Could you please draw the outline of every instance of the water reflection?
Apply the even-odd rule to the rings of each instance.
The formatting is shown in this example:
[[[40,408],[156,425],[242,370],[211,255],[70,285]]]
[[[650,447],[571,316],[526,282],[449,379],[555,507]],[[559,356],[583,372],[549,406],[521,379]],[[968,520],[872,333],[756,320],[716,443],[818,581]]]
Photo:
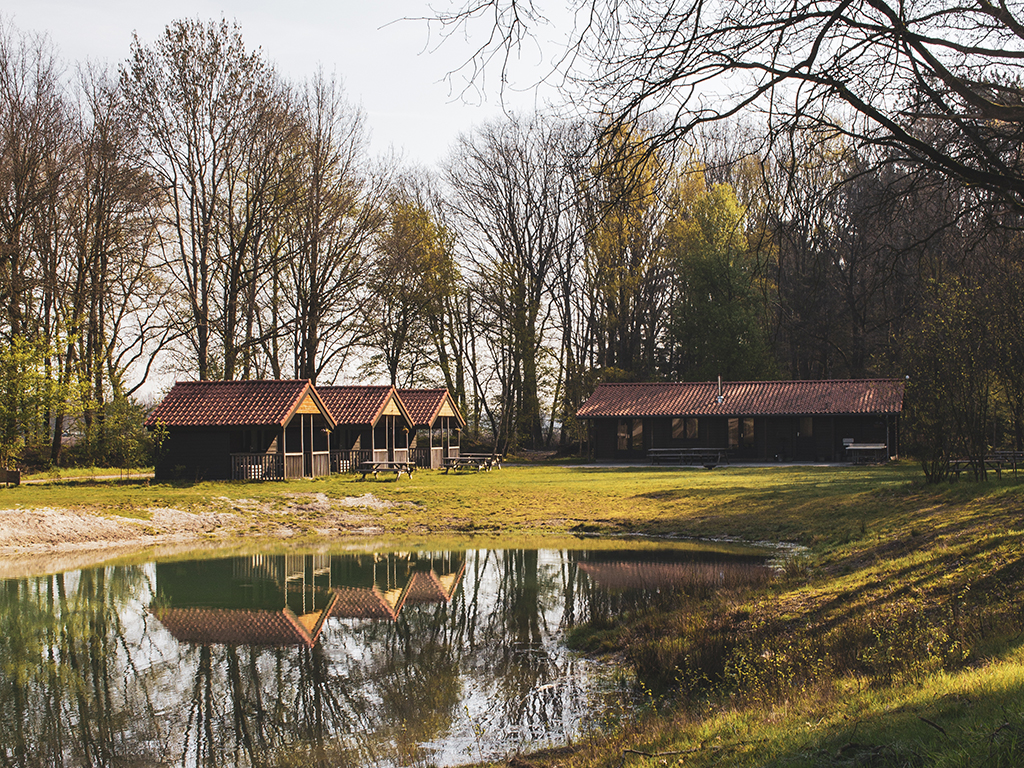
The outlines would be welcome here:
[[[265,766],[300,763],[312,766],[453,764],[566,741],[620,694],[608,667],[566,652],[559,638],[577,622],[604,617],[665,590],[710,588],[730,580],[763,578],[764,559],[675,551],[497,550],[325,555],[261,555],[106,568],[4,582],[0,597],[0,750],[5,766]]]

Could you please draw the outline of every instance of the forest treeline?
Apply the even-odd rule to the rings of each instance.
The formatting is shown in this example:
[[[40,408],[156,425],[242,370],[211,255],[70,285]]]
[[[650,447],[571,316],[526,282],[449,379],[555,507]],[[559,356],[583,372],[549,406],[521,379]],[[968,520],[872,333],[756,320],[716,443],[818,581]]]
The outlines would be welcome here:
[[[909,376],[904,439],[934,480],[945,476],[951,457],[979,458],[992,446],[1024,448],[1024,343],[1020,211],[1004,196],[929,169],[895,147],[858,143],[843,133],[794,125],[764,141],[768,127],[736,121],[716,124],[686,143],[648,144],[658,124],[609,125],[598,116],[512,115],[461,134],[437,169],[408,168],[368,152],[366,116],[346,100],[342,84],[318,71],[301,83],[288,82],[225,21],[181,20],[151,44],[137,39],[116,71],[81,65],[70,74],[47,38],[0,26],[0,462],[133,464],[145,460],[139,394],[156,379],[308,378],[322,384],[359,380],[449,387],[464,409],[474,434],[508,448],[579,447],[585,436],[573,414],[599,381]],[[953,142],[935,129],[932,142]]]

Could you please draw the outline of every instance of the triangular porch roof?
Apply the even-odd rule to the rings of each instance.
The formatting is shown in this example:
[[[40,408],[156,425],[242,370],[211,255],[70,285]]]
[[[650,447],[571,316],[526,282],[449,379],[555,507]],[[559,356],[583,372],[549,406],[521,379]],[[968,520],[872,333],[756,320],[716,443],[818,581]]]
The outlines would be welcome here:
[[[399,389],[398,393],[402,401],[408,410],[415,428],[431,428],[439,417],[443,415],[456,417],[461,429],[466,426],[466,421],[460,412],[450,392],[446,387],[437,389]]]

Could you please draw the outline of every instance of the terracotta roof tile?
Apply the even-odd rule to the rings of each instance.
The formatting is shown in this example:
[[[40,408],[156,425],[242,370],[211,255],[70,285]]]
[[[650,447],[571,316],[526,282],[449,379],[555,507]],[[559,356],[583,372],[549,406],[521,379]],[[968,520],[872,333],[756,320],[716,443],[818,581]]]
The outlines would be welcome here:
[[[428,572],[417,572],[412,575],[408,587],[406,602],[415,603],[449,602],[450,598],[447,594],[437,575],[433,570]]]
[[[325,386],[317,388],[320,397],[334,416],[338,424],[372,426],[376,423],[391,394],[395,391],[391,386]]]
[[[721,403],[717,382],[600,384],[578,411],[579,418],[698,416],[738,416],[895,414],[902,410],[904,381],[892,379],[723,382]]]
[[[146,426],[153,428],[158,422],[170,427],[189,426],[283,426],[296,407],[301,402],[310,386],[309,381],[300,379],[277,381],[206,381],[176,382],[162,402],[147,416]]]
[[[580,570],[585,573],[600,587],[613,590],[640,589],[651,590],[695,586],[718,586],[753,583],[767,580],[773,574],[768,566],[751,564],[695,563],[653,563],[619,562],[593,563],[586,562],[579,565]]]
[[[341,618],[381,619],[393,621],[397,618],[394,608],[386,601],[385,597],[377,587],[368,588],[358,587],[339,587],[334,590],[337,595],[337,599],[332,608],[332,615]]]
[[[314,646],[319,635],[319,627],[314,635],[300,622],[293,612],[286,608],[279,611],[244,609],[191,608],[167,608],[154,611],[156,617],[179,642],[200,644],[257,645],[281,646],[292,645]]]
[[[398,394],[409,413],[415,427],[420,428],[428,428],[433,424],[446,400],[450,403],[452,409],[457,415],[458,410],[451,398],[448,389],[398,389]],[[459,422],[465,424],[464,419],[458,415]]]

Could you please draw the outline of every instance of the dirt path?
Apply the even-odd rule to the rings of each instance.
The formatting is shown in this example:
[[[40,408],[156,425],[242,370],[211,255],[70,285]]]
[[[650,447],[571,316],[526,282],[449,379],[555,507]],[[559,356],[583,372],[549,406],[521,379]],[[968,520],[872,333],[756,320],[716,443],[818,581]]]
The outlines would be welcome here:
[[[329,537],[382,534],[369,512],[394,507],[395,503],[381,500],[368,493],[360,497],[332,499],[321,493],[295,493],[287,496],[284,504],[271,508],[264,503],[245,499],[223,499],[225,511],[201,511],[195,513],[172,508],[150,508],[139,518],[81,510],[45,507],[26,509],[0,509],[0,578],[34,572],[53,572],[85,561],[96,562],[121,554],[152,547],[188,548],[204,543],[236,546],[261,537],[279,541],[306,536]]]

